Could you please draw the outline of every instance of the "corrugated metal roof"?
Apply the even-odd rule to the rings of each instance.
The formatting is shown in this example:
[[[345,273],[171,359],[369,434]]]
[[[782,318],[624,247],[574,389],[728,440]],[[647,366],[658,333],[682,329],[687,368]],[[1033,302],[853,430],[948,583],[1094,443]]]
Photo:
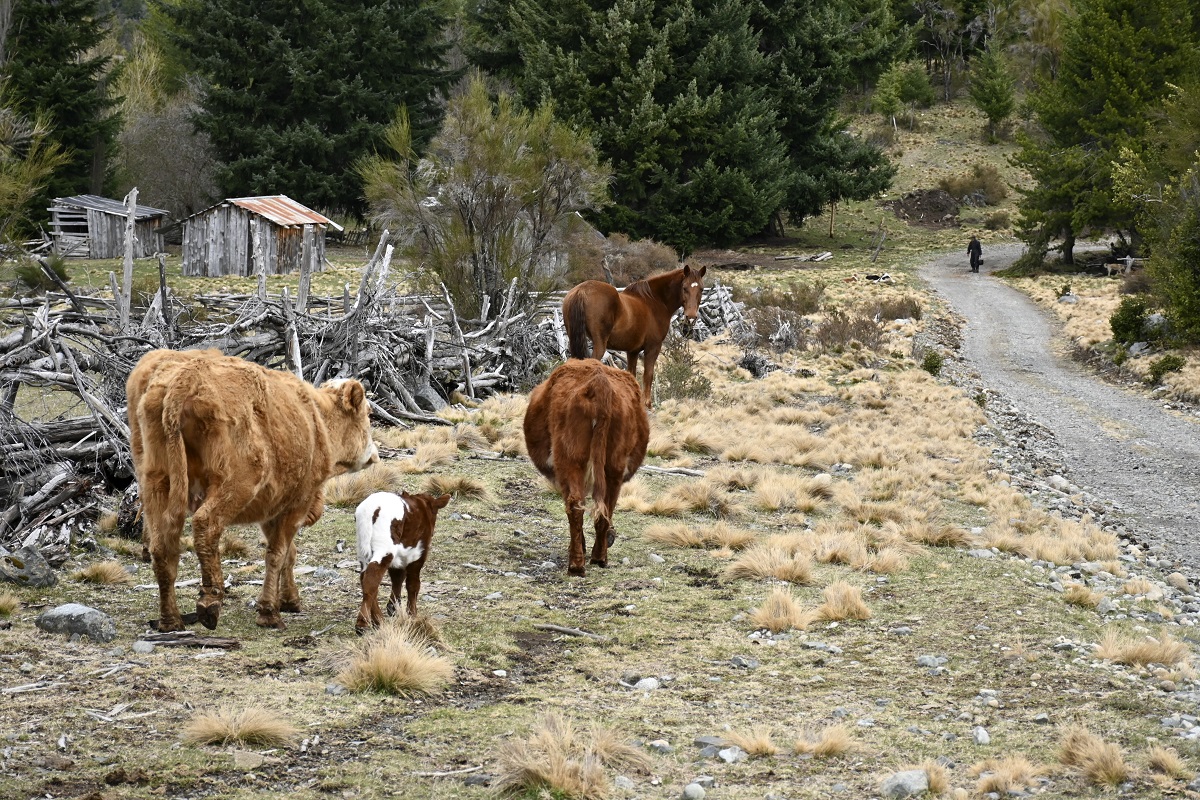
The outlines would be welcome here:
[[[276,225],[291,226],[313,224],[330,225],[340,232],[344,228],[320,214],[283,195],[242,198],[230,198],[226,201],[265,217]]]
[[[67,197],[55,198],[54,203],[60,205],[88,209],[121,216],[127,216],[127,210],[125,202],[94,195],[80,195]],[[139,220],[162,216],[169,216],[170,212],[165,210],[138,204],[135,207],[135,218]]]

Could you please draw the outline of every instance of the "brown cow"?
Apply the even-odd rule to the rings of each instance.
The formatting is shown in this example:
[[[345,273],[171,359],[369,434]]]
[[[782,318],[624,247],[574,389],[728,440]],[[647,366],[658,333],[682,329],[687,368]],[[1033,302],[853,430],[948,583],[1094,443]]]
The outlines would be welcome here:
[[[378,602],[378,591],[385,571],[391,578],[391,593],[387,606],[388,615],[394,615],[399,605],[402,581],[407,589],[407,614],[415,617],[417,600],[420,590],[420,574],[428,556],[438,511],[446,506],[451,498],[448,494],[437,497],[427,494],[410,495],[406,491],[399,495],[387,492],[377,492],[365,499],[356,509],[357,547],[363,597],[355,627],[360,636],[369,627],[378,627],[383,621]]]
[[[631,478],[643,462],[649,437],[649,420],[633,375],[593,360],[571,360],[554,369],[548,379],[532,391],[524,420],[524,434],[528,452],[536,468],[557,486],[565,501],[571,537],[568,572],[573,575],[585,576],[582,519],[588,480],[592,480],[593,515],[596,534],[590,562],[607,567],[607,549],[615,538],[611,517],[623,483]]]
[[[193,351],[154,350],[142,357],[127,381],[128,415],[133,459],[143,503],[146,534],[160,594],[159,631],[181,630],[185,622],[200,622],[210,629],[216,627],[225,593],[219,555],[220,537],[229,524],[259,522],[267,543],[265,577],[257,608],[258,625],[283,629],[280,613],[300,611],[300,598],[293,574],[296,551],[294,536],[301,525],[312,525],[324,511],[324,482],[332,476],[355,471],[379,460],[371,435],[364,387],[357,380],[334,380],[317,389],[289,373],[274,371],[215,350]],[[182,527],[189,511],[202,580],[196,614],[181,618],[175,594]]]

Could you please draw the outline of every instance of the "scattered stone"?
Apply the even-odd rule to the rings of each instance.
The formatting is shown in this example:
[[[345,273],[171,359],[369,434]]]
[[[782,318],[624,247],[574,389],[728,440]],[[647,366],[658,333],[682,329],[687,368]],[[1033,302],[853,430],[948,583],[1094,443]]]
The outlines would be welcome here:
[[[464,785],[471,786],[482,786],[486,787],[490,785],[496,776],[486,773],[475,773],[469,775],[464,778]]]
[[[655,553],[650,553],[648,557],[650,561],[656,564],[660,564],[665,563],[665,559],[661,556]]]
[[[485,596],[484,600],[499,600],[503,598],[502,592],[494,592]]]
[[[117,637],[114,620],[104,612],[76,603],[69,603],[46,611],[39,615],[35,620],[35,624],[39,629],[53,633],[67,633],[75,635],[86,635],[96,642],[109,642]]]
[[[968,551],[968,555],[976,558],[987,559],[995,558],[995,553],[988,549],[973,549]]]
[[[634,685],[634,689],[641,691],[652,691],[660,688],[660,683],[656,678],[648,677],[640,680]]]
[[[686,800],[703,800],[706,794],[705,789],[699,785],[694,783],[691,783],[683,788],[682,797]]]
[[[981,726],[978,726],[974,728],[972,735],[975,745],[984,746],[990,744],[990,736],[986,729]]]
[[[507,671],[502,669],[495,669],[492,673],[495,677],[502,678],[507,678]]]
[[[675,748],[665,739],[659,739],[648,742],[647,747],[651,750],[660,754],[669,754],[675,752]]]
[[[1042,712],[1037,714],[1032,718],[1032,722],[1036,724],[1050,724],[1050,719],[1048,713]]]
[[[745,760],[749,757],[747,752],[735,745],[727,748],[723,749],[718,752],[718,757],[727,763],[738,763]]]
[[[726,741],[723,737],[705,735],[696,737],[693,741],[694,746],[705,748],[703,747],[714,746],[723,747],[726,743]]]
[[[924,794],[929,788],[928,776],[924,770],[909,770],[896,773],[888,777],[881,786],[881,792],[884,797],[891,798],[904,798]]]
[[[940,666],[944,664],[948,661],[947,657],[928,655],[918,656],[916,663],[920,667],[932,668]]]
[[[619,790],[627,792],[632,792],[636,790],[636,785],[634,781],[628,777],[623,775],[619,775],[614,778],[614,786]]]
[[[134,653],[144,655],[152,653],[156,646],[151,642],[139,640],[132,645],[132,650]]]
[[[760,666],[760,662],[752,658],[748,658],[740,656],[734,656],[730,661],[731,665],[738,668],[743,668],[751,670],[758,668]]]
[[[708,789],[712,788],[715,784],[715,780],[712,776],[706,775],[699,775],[690,782],[696,784],[703,788]]]
[[[0,547],[0,580],[15,583],[19,585],[42,588],[54,586],[57,582],[56,574],[37,548],[32,546],[26,546],[10,552]]]
[[[333,695],[335,696],[347,694],[347,689],[339,683],[328,683],[325,688],[325,693],[329,695]]]
[[[235,750],[233,754],[234,768],[248,771],[256,769],[262,766],[265,762],[265,757],[260,754],[251,751]]]

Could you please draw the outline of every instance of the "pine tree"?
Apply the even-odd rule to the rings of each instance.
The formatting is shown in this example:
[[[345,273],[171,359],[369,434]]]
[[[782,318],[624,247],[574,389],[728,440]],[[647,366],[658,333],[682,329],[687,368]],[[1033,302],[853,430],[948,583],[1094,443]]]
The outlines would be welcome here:
[[[1015,96],[1014,83],[1003,57],[998,51],[989,49],[976,59],[972,67],[969,91],[972,102],[988,119],[988,139],[993,142],[997,140],[997,127],[1015,111]]]
[[[287,194],[300,202],[323,209],[359,214],[365,209],[353,164],[382,143],[382,134],[399,106],[406,106],[418,146],[432,137],[440,118],[440,100],[456,75],[444,65],[447,51],[445,5],[435,0],[392,0],[380,3],[357,0],[313,0],[299,14],[294,3],[277,0],[249,3],[238,0],[183,0],[178,4],[161,6],[171,24],[171,42],[205,82],[197,125],[209,137],[220,164],[216,181],[227,195]]]
[[[57,143],[68,160],[51,175],[44,188],[30,201],[29,212],[33,219],[43,219],[50,198],[81,193],[104,193],[108,169],[108,150],[120,124],[113,112],[116,101],[107,96],[106,82],[111,78],[110,57],[95,55],[95,48],[104,39],[108,18],[97,13],[96,0],[22,0],[14,4],[5,53],[8,60],[3,66],[9,96],[19,111],[27,116],[38,114],[48,129],[50,140]]]
[[[1116,230],[1137,239],[1134,208],[1114,193],[1112,166],[1123,146],[1139,152],[1150,123],[1149,111],[1200,64],[1200,50],[1188,5],[1172,0],[1078,0],[1077,15],[1069,22],[1056,81],[1045,86],[1033,99],[1045,137],[1019,136],[1021,147],[1013,162],[1029,170],[1035,184],[1023,193],[1019,225],[1036,259],[1057,238],[1065,261],[1071,262],[1075,237],[1083,230]]]

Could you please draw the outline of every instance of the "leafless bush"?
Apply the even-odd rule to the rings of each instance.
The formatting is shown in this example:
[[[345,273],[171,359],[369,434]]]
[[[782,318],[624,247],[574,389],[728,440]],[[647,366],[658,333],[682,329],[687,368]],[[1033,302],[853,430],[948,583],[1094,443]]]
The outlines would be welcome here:
[[[1152,287],[1149,275],[1145,270],[1131,272],[1125,276],[1119,289],[1120,294],[1148,294],[1152,291]]]
[[[817,280],[812,283],[791,282],[782,288],[760,288],[750,291],[740,291],[735,289],[734,300],[745,304],[746,309],[779,309],[801,316],[819,311],[821,300],[827,286],[825,282]]]
[[[603,247],[603,263],[610,274],[613,285],[624,286],[635,281],[658,273],[675,269],[679,266],[679,257],[675,250],[669,246],[650,239],[631,240],[623,234],[615,233],[609,236]]]
[[[216,160],[206,135],[196,132],[191,120],[194,104],[186,93],[170,101],[160,111],[140,114],[128,118],[119,136],[122,178],[131,186],[136,185],[145,201],[170,211],[174,218],[181,219],[206,207],[217,194],[214,172]]]
[[[880,301],[868,308],[868,315],[873,318],[885,321],[900,319],[907,319],[920,320],[922,315],[922,308],[919,300],[915,297],[906,295],[902,297],[895,297]]]
[[[995,165],[977,163],[967,172],[957,176],[944,178],[939,181],[939,187],[961,202],[971,205],[994,205],[1008,196],[1008,188]]]
[[[1010,225],[1010,214],[1006,211],[997,211],[986,216],[983,222],[985,228],[992,231],[1007,229]]]
[[[882,342],[882,327],[871,318],[863,316],[851,316],[839,310],[833,310],[828,313],[823,321],[817,325],[812,334],[812,340],[814,345],[825,351],[840,352],[857,344],[872,350],[878,349]]]
[[[807,343],[806,329],[812,325],[803,316],[790,311],[777,308],[756,308],[749,311],[746,316],[753,330],[754,337],[753,346],[770,347],[777,352],[800,349]]]

